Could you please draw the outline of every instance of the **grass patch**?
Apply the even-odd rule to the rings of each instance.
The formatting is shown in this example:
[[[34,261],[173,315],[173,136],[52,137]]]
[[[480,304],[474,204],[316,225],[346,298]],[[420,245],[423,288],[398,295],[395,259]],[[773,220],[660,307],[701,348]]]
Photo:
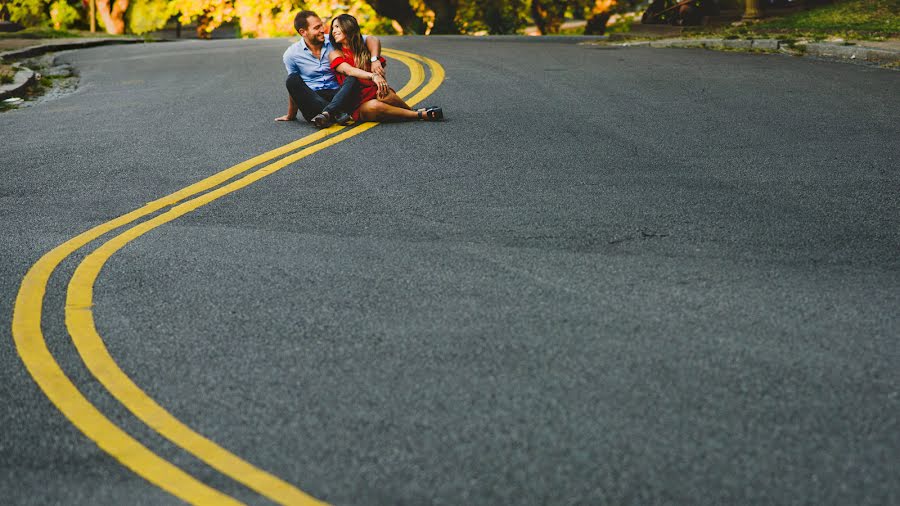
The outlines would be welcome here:
[[[820,7],[783,16],[769,18],[737,27],[724,27],[718,30],[692,30],[692,35],[711,36],[736,36],[742,38],[800,38],[818,40],[833,38],[872,40],[900,37],[900,0],[844,0],[831,5]]]
[[[0,64],[0,84],[8,84],[13,82],[14,76],[16,72],[14,68],[10,66]]]
[[[561,29],[559,33],[554,35],[567,36],[577,36],[584,35],[584,26],[576,26],[578,27],[566,28]]]
[[[44,39],[63,38],[84,37],[86,32],[71,31],[32,27],[16,32],[0,32],[0,39]]]
[[[891,33],[900,35],[900,0],[848,0],[834,4],[778,18],[766,19],[754,26],[761,29],[784,29],[818,31],[841,31],[874,32]]]

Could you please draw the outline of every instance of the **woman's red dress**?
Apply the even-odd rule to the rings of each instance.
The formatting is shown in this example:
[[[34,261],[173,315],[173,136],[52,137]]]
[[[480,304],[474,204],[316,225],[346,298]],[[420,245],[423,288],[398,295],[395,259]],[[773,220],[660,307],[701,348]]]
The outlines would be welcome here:
[[[352,116],[355,121],[359,121],[359,107],[370,100],[377,98],[378,87],[373,81],[366,79],[358,79],[360,87],[360,91],[358,95],[358,100],[354,109]],[[331,68],[341,86],[345,82],[346,76],[336,71],[336,68],[342,63],[346,63],[356,68],[354,57],[353,53],[346,46],[342,48],[343,56],[336,57],[331,63]]]

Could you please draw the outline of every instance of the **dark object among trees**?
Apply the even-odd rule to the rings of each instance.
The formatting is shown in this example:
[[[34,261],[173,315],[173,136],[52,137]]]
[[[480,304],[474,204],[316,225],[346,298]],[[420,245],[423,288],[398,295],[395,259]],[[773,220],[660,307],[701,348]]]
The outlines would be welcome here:
[[[525,0],[459,0],[459,7],[457,11],[456,21],[457,27],[463,33],[476,33],[484,31],[490,34],[513,34],[529,23],[528,9]]]
[[[410,4],[408,0],[366,0],[367,3],[380,15],[397,21],[403,29],[404,33],[409,34],[424,34],[427,28],[425,22],[417,16]]]
[[[532,0],[531,11],[533,19],[538,29],[542,35],[559,33],[569,2],[562,0]]]
[[[516,32],[524,23],[523,18],[525,9],[524,0],[488,0],[480,3],[484,9],[482,17],[485,24],[491,34],[511,34]]]
[[[4,20],[0,20],[0,32],[17,32],[22,30],[25,28],[21,24],[8,21]]]
[[[10,14],[9,10],[7,6],[8,0],[0,0],[0,31],[6,32],[17,31],[11,25],[15,24],[10,21]]]
[[[654,0],[643,14],[641,20],[641,24],[668,24],[682,26],[702,24],[703,17],[717,15],[719,11],[718,4],[713,0]]]
[[[455,20],[459,4],[459,0],[424,0],[427,7],[432,10],[435,14],[434,24],[431,30],[430,34],[456,34],[460,33]]]
[[[612,14],[611,11],[604,11],[588,19],[584,31],[584,35],[604,35],[605,33],[606,26]]]

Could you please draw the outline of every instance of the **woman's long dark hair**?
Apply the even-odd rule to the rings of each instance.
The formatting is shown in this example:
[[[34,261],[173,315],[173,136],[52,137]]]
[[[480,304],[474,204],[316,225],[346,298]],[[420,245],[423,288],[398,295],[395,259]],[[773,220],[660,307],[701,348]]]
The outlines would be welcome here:
[[[354,56],[355,66],[360,69],[370,72],[370,62],[371,54],[367,47],[364,43],[361,35],[359,25],[356,18],[348,14],[341,14],[333,19],[330,26],[332,27],[337,23],[345,38],[344,44],[340,44],[334,41],[332,36],[332,43],[337,49],[341,50],[343,45],[347,46]]]

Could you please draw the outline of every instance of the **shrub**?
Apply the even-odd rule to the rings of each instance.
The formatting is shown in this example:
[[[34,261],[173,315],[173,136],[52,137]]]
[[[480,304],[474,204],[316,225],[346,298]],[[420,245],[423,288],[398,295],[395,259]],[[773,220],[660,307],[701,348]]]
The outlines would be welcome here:
[[[74,22],[78,20],[80,16],[79,12],[64,0],[57,0],[50,6],[49,13],[52,26],[55,30],[63,30],[71,26]]]

